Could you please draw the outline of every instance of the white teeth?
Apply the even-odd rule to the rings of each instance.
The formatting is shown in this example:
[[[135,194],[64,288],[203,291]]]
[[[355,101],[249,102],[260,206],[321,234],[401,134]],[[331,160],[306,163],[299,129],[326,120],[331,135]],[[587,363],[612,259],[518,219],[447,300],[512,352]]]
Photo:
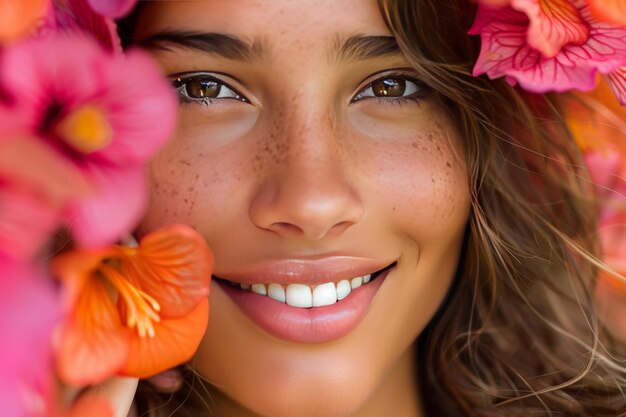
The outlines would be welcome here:
[[[337,285],[336,291],[337,293],[337,299],[340,300],[344,299],[346,297],[350,294],[351,290],[350,282],[347,280],[341,280]]]
[[[288,284],[286,292],[286,304],[296,307],[305,308],[312,307],[312,295],[310,287],[306,285],[298,284]]]
[[[315,287],[313,291],[313,306],[316,307],[331,305],[337,303],[337,292],[335,288],[335,284],[332,282],[322,284]]]
[[[286,300],[286,296],[284,288],[280,284],[272,283],[268,285],[268,296],[273,299],[281,302],[285,302]]]
[[[251,287],[252,292],[263,295],[267,295],[267,291],[265,285],[263,284],[253,284]]]
[[[281,284],[275,283],[264,284],[260,283],[250,285],[248,284],[231,282],[232,285],[240,287],[243,290],[249,290],[258,294],[267,296],[277,301],[286,303],[291,306],[300,308],[319,307],[331,305],[347,297],[355,289],[367,283],[371,280],[371,274],[365,276],[342,280],[337,283],[329,282],[318,285],[312,290],[310,286],[302,284],[290,284],[285,287]]]

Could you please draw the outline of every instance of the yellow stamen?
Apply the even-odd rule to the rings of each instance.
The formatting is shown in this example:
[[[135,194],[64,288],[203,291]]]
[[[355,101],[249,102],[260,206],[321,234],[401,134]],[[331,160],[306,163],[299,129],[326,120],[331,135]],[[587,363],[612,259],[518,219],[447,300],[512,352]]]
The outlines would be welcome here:
[[[92,105],[86,105],[75,110],[63,119],[63,120],[58,126],[56,132],[62,139],[76,150],[84,154],[90,154],[107,146],[111,141],[113,137],[113,129],[102,110]]]
[[[158,301],[140,289],[136,287],[123,276],[113,266],[104,263],[101,267],[101,271],[117,289],[127,308],[127,313],[126,326],[131,329],[136,329],[140,337],[155,337],[154,323],[160,322],[160,305]]]

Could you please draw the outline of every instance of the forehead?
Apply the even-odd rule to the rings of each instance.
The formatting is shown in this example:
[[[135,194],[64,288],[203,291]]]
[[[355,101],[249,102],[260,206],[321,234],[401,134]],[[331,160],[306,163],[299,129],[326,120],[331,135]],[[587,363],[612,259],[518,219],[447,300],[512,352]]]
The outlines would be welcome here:
[[[272,44],[275,48],[290,43],[300,43],[303,49],[307,46],[303,43],[326,42],[335,42],[345,37],[356,35],[389,35],[390,33],[383,20],[375,0],[167,0],[144,2],[138,25],[136,35],[143,38],[162,31],[173,30],[187,30],[201,32],[216,32],[235,35],[252,43],[260,42]]]

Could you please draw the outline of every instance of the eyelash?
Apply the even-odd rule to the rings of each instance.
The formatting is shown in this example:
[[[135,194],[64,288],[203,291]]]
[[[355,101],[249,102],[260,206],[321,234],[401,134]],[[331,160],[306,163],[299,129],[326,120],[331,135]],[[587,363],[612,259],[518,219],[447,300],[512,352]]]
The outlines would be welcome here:
[[[179,74],[174,74],[169,77],[177,93],[181,104],[198,104],[206,107],[217,104],[224,99],[240,101],[246,103],[250,103],[250,101],[236,90],[223,81],[209,73],[199,72]],[[351,104],[366,100],[375,100],[379,103],[387,105],[397,105],[401,106],[413,102],[420,102],[430,90],[426,84],[404,73],[397,73],[386,73],[370,82],[370,83],[358,91],[351,100]],[[373,89],[374,84],[388,80],[401,80],[405,82],[413,84],[414,91],[410,94],[406,96],[396,97],[382,97],[373,95],[361,96],[369,89]],[[187,90],[191,81],[201,81],[219,87],[218,93],[218,97],[208,97],[202,98],[190,97]],[[219,97],[223,89],[227,89],[228,96],[224,97]]]

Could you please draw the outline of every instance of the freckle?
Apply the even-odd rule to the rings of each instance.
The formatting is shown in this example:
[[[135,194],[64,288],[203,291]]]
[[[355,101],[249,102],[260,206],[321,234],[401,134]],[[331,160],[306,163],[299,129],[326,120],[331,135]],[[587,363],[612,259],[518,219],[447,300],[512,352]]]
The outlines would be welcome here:
[[[435,183],[435,179],[433,178],[431,178],[431,181],[434,185]]]
[[[190,162],[182,160],[180,161],[179,162],[179,163],[184,165],[188,167],[191,165]]]
[[[190,187],[188,187],[187,191],[192,192],[194,191],[194,187],[192,186]]]
[[[412,144],[413,148],[416,148],[416,150],[419,146],[417,142],[413,142]]]
[[[438,144],[437,146],[437,150],[440,152],[441,152],[441,148]]]
[[[448,168],[452,168],[452,164],[448,161],[447,163],[446,161],[446,164]]]
[[[186,197],[184,200],[185,203],[188,203],[189,201]]]
[[[200,176],[199,174],[196,174],[195,177],[196,180],[198,180]]]

